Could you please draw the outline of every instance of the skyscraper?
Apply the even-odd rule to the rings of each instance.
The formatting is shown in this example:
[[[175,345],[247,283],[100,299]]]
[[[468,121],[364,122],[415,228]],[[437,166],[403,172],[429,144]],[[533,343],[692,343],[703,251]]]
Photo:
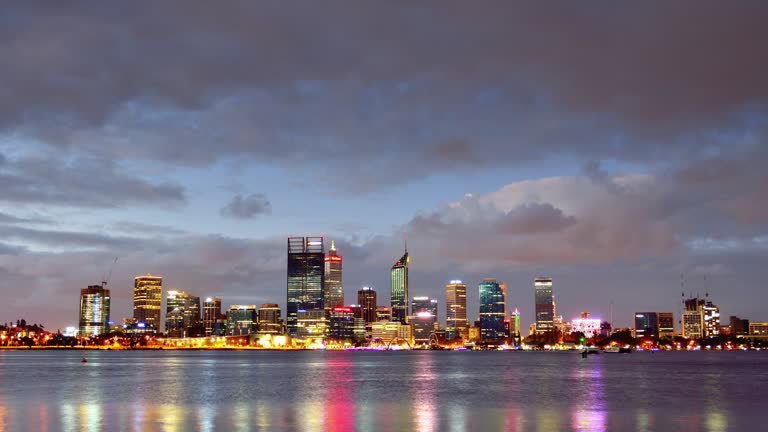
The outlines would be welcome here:
[[[552,332],[554,328],[554,308],[553,287],[552,278],[539,278],[534,279],[535,296],[536,334],[548,334]]]
[[[342,264],[343,260],[342,256],[338,255],[336,250],[334,241],[332,240],[328,255],[324,257],[325,269],[325,284],[324,288],[325,296],[325,309],[329,311],[336,307],[342,307],[344,303],[344,296],[342,278]]]
[[[377,306],[377,293],[372,287],[364,287],[359,290],[357,299],[362,311],[362,317],[367,323],[377,322],[376,312]]]
[[[287,329],[290,336],[298,336],[298,312],[301,310],[313,316],[319,311],[325,312],[324,308],[325,280],[325,269],[323,237],[289,237],[287,243],[288,258],[287,263]]]
[[[480,339],[485,342],[502,342],[505,338],[505,330],[504,326],[505,310],[505,300],[503,291],[500,282],[494,279],[484,279],[479,285],[480,311]]]
[[[231,305],[227,313],[227,334],[236,336],[241,335],[247,335],[255,332],[257,320],[256,305]]]
[[[452,340],[458,337],[468,341],[468,335],[469,323],[467,319],[467,309],[466,286],[461,280],[452,280],[446,286],[446,304],[447,308],[446,329],[446,340]]]
[[[162,293],[162,277],[148,274],[145,276],[139,276],[135,278],[134,291],[134,299],[133,316],[139,323],[143,323],[147,326],[151,326],[157,332],[161,331],[161,315]]]
[[[658,312],[659,334],[659,338],[672,338],[674,334],[674,318],[672,312]]]
[[[391,301],[392,319],[405,324],[409,313],[409,295],[408,288],[409,286],[408,279],[409,257],[407,247],[403,255],[391,268]]]
[[[267,303],[261,305],[258,310],[258,334],[282,334],[281,310],[278,304]]]
[[[426,312],[430,314],[432,318],[434,331],[438,328],[439,321],[438,310],[438,301],[427,296],[422,296],[420,297],[413,297],[411,304],[411,313],[414,317],[419,315],[424,316],[423,313]]]
[[[684,310],[682,316],[682,325],[683,337],[690,339],[698,339],[704,337],[704,315],[703,308],[706,300],[695,298],[684,299]]]
[[[207,297],[204,302],[203,309],[203,324],[205,336],[210,336],[214,334],[214,329],[216,322],[222,315],[221,311],[222,301],[221,297]]]
[[[110,290],[100,285],[93,285],[80,290],[79,334],[85,336],[94,336],[107,333],[109,328],[110,310]]]
[[[635,337],[639,338],[646,337],[658,337],[659,333],[659,317],[657,312],[635,312]]]
[[[710,301],[706,301],[702,309],[703,310],[704,324],[704,337],[712,338],[719,335],[720,331],[720,312],[719,307],[715,305]]]
[[[186,337],[197,336],[198,330],[200,323],[200,298],[197,296],[193,296],[181,291],[170,290],[167,294],[166,305],[166,325],[165,329],[169,337]]]

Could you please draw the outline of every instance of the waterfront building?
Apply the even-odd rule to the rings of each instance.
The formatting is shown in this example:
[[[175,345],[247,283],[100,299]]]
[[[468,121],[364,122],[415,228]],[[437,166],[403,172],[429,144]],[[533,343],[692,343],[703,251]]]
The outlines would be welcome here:
[[[304,311],[306,316],[315,316],[314,311],[321,311],[325,314],[324,304],[325,262],[323,237],[289,237],[287,244],[288,257],[287,262],[287,314],[286,318],[288,334],[293,337],[299,337],[299,330],[298,315],[300,310]]]
[[[196,296],[192,296],[182,291],[169,290],[167,294],[166,301],[166,312],[165,329],[169,337],[183,338],[184,337],[198,336],[200,323],[200,298]]]
[[[138,323],[144,323],[152,329],[157,332],[161,331],[162,280],[162,276],[155,276],[148,274],[145,276],[137,276],[134,280],[134,294],[133,315]]]
[[[361,318],[363,318],[366,323],[371,323],[377,321],[376,311],[377,309],[377,293],[372,287],[364,287],[357,291],[357,297],[358,305],[360,306],[362,314]]]
[[[268,334],[278,335],[282,333],[281,309],[278,304],[266,303],[260,306],[258,310],[258,316],[257,333],[261,335]]]
[[[751,336],[764,337],[768,336],[768,322],[751,322],[748,324],[749,334]]]
[[[332,340],[342,342],[352,342],[355,337],[355,320],[354,313],[350,307],[335,307],[330,311],[329,326],[329,338]]]
[[[484,279],[479,285],[480,313],[480,339],[485,342],[500,342],[504,340],[505,300],[501,284],[496,279]]]
[[[510,328],[510,337],[515,345],[519,345],[521,341],[520,322],[520,312],[516,307],[515,310],[512,312]]]
[[[204,300],[203,307],[203,318],[204,336],[210,336],[215,335],[214,330],[217,321],[221,318],[222,314],[221,310],[222,304],[222,299],[219,297],[208,297]]]
[[[709,338],[718,336],[720,331],[720,312],[719,307],[715,305],[710,301],[706,301],[702,308],[704,323],[704,336]]]
[[[409,279],[408,275],[409,267],[409,255],[406,248],[404,253],[400,259],[392,266],[390,275],[391,291],[391,303],[392,319],[401,323],[406,324],[409,313]]]
[[[426,345],[429,343],[431,335],[435,332],[435,318],[430,311],[423,311],[411,316],[410,323],[412,329],[414,344],[419,345]]]
[[[591,338],[599,334],[601,329],[601,320],[591,318],[589,312],[582,312],[579,319],[573,319],[570,324],[570,332],[575,332],[582,333],[585,338]]]
[[[110,290],[101,285],[92,285],[80,290],[79,330],[79,335],[84,336],[96,336],[108,332],[110,316]]]
[[[736,335],[746,335],[750,333],[749,328],[750,322],[746,319],[742,319],[736,316],[730,316],[729,321],[730,322],[731,334]]]
[[[457,338],[468,340],[469,322],[467,318],[467,306],[466,285],[460,280],[451,280],[446,286],[446,339],[450,341]]]
[[[299,310],[297,314],[297,326],[296,339],[305,340],[311,342],[322,343],[328,331],[328,320],[325,314],[325,311],[321,309],[314,309],[310,310]]]
[[[403,324],[398,321],[381,321],[371,324],[371,340],[381,339],[383,343],[388,344],[395,341],[395,339],[401,339],[410,342],[412,338],[411,326],[407,324]]]
[[[255,305],[231,305],[227,313],[227,334],[230,336],[248,335],[255,332],[257,321],[257,311]]]
[[[684,310],[682,316],[682,327],[683,337],[690,339],[698,339],[704,337],[704,320],[703,307],[705,302],[703,299],[693,298],[684,300]]]
[[[536,334],[549,334],[554,330],[555,310],[553,292],[553,283],[551,278],[538,277],[534,279],[535,299],[535,312]]]
[[[342,271],[343,258],[337,252],[334,241],[332,240],[328,255],[324,259],[324,269],[325,273],[324,278],[324,297],[325,308],[329,311],[336,307],[343,307],[344,303],[344,297]]]
[[[417,316],[425,312],[431,315],[433,323],[433,329],[436,331],[439,325],[438,308],[438,303],[436,299],[433,299],[427,296],[420,296],[418,297],[413,297],[411,304],[411,312],[413,317]]]
[[[637,338],[650,337],[655,338],[659,336],[659,317],[657,312],[635,312],[635,337]]]
[[[392,321],[392,313],[390,307],[384,306],[377,306],[376,309],[376,320],[374,321]]]
[[[674,335],[674,316],[672,312],[658,312],[658,336],[661,338],[672,338]]]

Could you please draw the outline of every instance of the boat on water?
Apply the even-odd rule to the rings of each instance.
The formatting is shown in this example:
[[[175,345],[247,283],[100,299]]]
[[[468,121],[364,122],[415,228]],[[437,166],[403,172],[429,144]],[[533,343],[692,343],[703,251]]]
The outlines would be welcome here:
[[[606,353],[631,353],[631,350],[632,351],[630,347],[621,347],[617,345],[616,345],[605,346],[604,351]]]

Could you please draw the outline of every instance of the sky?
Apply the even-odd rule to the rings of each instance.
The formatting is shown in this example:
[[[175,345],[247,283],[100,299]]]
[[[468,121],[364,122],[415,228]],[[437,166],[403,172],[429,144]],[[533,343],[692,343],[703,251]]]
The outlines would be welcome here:
[[[117,256],[110,282],[113,321],[131,316],[133,277],[148,273],[164,276],[164,288],[223,297],[224,306],[286,301],[286,238],[290,235],[323,235],[343,255],[346,303],[353,303],[361,286],[375,287],[381,305],[389,302],[389,269],[409,242],[411,295],[430,295],[440,300],[440,319],[445,320],[445,283],[459,278],[468,284],[470,318],[477,317],[477,284],[487,276],[507,282],[510,308],[519,307],[524,328],[533,321],[533,278],[552,276],[558,314],[568,321],[583,311],[607,320],[612,306],[615,327],[631,327],[635,311],[680,311],[681,294],[709,295],[724,315],[768,321],[768,109],[767,2],[759,1],[546,2],[320,2],[170,0],[163,2],[15,2],[0,9],[0,291],[0,323],[24,318],[57,330],[77,323],[80,288],[101,282]]]

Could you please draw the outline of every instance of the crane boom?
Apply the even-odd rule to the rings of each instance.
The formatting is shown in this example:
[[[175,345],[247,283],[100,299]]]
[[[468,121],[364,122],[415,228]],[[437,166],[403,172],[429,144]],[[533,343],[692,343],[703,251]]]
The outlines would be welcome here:
[[[113,271],[119,257],[115,257],[110,267],[107,277],[102,280],[102,287],[105,287],[110,279]]]

